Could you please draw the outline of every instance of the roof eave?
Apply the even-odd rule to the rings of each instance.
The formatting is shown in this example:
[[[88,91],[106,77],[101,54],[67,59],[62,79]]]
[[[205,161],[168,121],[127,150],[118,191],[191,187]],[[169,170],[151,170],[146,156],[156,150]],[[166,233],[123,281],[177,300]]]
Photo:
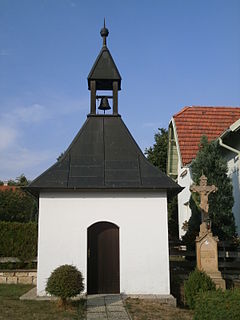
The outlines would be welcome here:
[[[38,194],[42,191],[54,191],[59,192],[57,191],[64,192],[79,191],[83,192],[96,191],[100,192],[104,190],[105,191],[123,191],[125,190],[130,191],[128,190],[137,191],[165,191],[168,193],[177,193],[181,192],[184,188],[179,186],[169,187],[164,187],[152,186],[146,187],[148,186],[132,187],[118,187],[114,188],[106,186],[100,187],[91,187],[87,188],[87,187],[82,188],[76,187],[67,188],[57,187],[35,187],[25,186],[27,187],[23,187],[23,189],[35,195],[40,195]]]

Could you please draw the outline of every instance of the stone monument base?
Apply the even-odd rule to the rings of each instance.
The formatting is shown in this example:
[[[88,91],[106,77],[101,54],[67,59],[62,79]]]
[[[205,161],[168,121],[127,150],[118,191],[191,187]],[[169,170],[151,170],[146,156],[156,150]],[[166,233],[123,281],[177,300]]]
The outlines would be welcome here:
[[[225,281],[222,277],[221,273],[219,272],[215,273],[211,274],[212,273],[208,273],[208,274],[212,280],[215,284],[216,285],[216,289],[222,289],[223,291],[226,290],[226,285]]]
[[[198,237],[196,237],[196,243],[197,263],[197,267],[200,271],[204,271],[213,281],[216,285],[216,289],[220,288],[225,291],[226,287],[225,280],[223,279],[221,274],[218,268],[218,248],[217,250],[218,237],[214,237],[206,222],[203,222],[200,226],[200,232]]]

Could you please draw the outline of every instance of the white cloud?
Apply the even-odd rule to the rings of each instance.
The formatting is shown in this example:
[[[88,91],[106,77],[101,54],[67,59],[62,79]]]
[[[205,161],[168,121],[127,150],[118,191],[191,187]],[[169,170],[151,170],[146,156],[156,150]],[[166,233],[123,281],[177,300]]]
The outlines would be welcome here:
[[[11,178],[15,179],[18,176],[23,173],[30,179],[32,179],[45,170],[56,161],[56,156],[59,154],[54,147],[46,142],[45,148],[38,149],[36,145],[31,144],[30,139],[26,139],[27,136],[32,134],[32,124],[41,124],[46,125],[48,121],[54,119],[51,123],[51,129],[55,122],[56,124],[59,117],[62,118],[72,114],[80,114],[88,108],[89,102],[85,97],[83,100],[77,99],[61,99],[60,94],[50,98],[47,104],[35,103],[27,106],[23,104],[21,100],[17,99],[8,102],[3,105],[0,110],[0,180],[7,180]]]
[[[88,110],[89,106],[89,100],[86,96],[82,99],[69,99],[60,95],[54,95],[52,94],[49,98],[47,103],[34,103],[28,106],[24,105],[21,100],[17,99],[7,102],[9,103],[2,104],[2,113],[0,109],[0,122],[7,123],[8,126],[14,126],[21,125],[21,123],[31,124],[34,123],[40,123],[47,120],[61,116],[70,115],[75,113],[79,113]]]
[[[16,117],[16,120],[25,122],[29,123],[33,123],[40,122],[49,118],[50,116],[49,112],[48,112],[47,108],[39,104],[33,104],[32,106],[28,107],[24,107],[16,108],[12,114],[12,117]]]
[[[1,117],[4,122],[11,126],[15,126],[20,123],[24,122],[25,123],[37,123],[50,118],[50,114],[45,106],[43,106],[39,104],[34,104],[28,107],[17,107],[13,108],[11,112],[3,113]]]
[[[26,174],[27,178],[32,179],[36,176],[36,171],[39,171],[39,174],[56,161],[56,156],[53,151],[45,150],[38,151],[34,150],[30,150],[21,148],[17,148],[14,150],[9,151],[6,153],[2,153],[0,159],[0,180],[7,180],[11,178],[15,179],[18,176],[22,173]]]
[[[11,146],[15,143],[17,136],[17,131],[13,128],[5,126],[0,124],[0,151],[3,151]]]

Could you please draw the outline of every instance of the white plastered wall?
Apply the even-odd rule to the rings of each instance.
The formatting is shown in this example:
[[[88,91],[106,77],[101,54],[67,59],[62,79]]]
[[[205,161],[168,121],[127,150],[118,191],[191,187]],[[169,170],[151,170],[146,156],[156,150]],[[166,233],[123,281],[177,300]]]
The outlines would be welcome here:
[[[182,169],[179,163],[178,174],[178,183],[181,187],[185,187],[184,188],[178,195],[178,218],[179,234],[179,238],[183,238],[181,237],[187,232],[182,229],[184,222],[189,220],[191,216],[191,210],[189,206],[189,202],[191,194],[190,190],[189,189],[191,185],[193,182],[191,178],[191,172],[189,167],[183,167]]]
[[[239,156],[231,152],[229,152],[227,158],[226,156],[228,168],[228,175],[232,181],[233,189],[234,205],[232,210],[235,218],[235,222],[237,229],[238,235],[240,235],[240,173],[239,175],[240,163]]]
[[[64,264],[74,264],[84,275],[86,289],[87,269],[87,228],[94,223],[101,221],[111,222],[119,226],[120,256],[120,291],[129,294],[169,294],[169,264],[167,214],[167,200],[165,192],[129,193],[88,193],[71,192],[67,193],[41,193],[39,200],[39,233],[37,295],[45,295],[45,288],[47,279],[55,268]]]

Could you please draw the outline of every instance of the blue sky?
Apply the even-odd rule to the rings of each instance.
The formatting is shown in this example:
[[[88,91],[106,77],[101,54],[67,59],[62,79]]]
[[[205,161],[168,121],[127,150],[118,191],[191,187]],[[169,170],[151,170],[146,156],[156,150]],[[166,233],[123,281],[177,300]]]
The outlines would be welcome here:
[[[119,112],[137,142],[143,150],[153,144],[155,133],[158,127],[167,127],[172,115],[186,105],[229,106],[240,106],[240,0],[160,0],[124,1],[42,0],[0,0],[0,180],[14,178],[23,173],[31,180],[53,164],[60,153],[66,149],[84,122],[89,111],[89,92],[87,88],[87,76],[101,48],[102,40],[99,33],[105,16],[109,31],[108,46],[122,76],[122,90],[119,94]]]

